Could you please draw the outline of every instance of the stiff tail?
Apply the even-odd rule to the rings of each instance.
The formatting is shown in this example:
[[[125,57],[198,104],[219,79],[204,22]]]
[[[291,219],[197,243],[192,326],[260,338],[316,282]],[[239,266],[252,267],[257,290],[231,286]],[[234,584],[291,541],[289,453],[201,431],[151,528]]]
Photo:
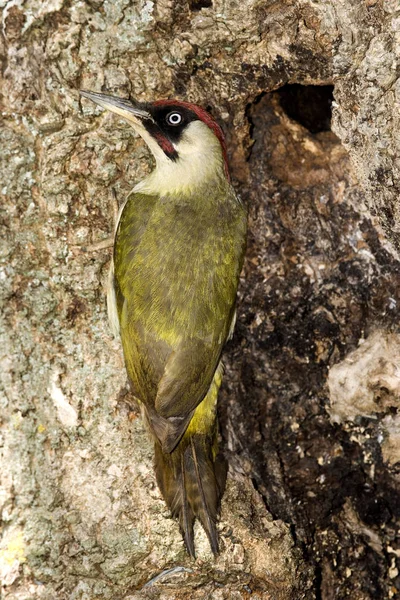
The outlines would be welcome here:
[[[218,457],[214,458],[215,450],[215,440],[210,439],[210,435],[202,433],[192,433],[187,431],[181,441],[172,453],[163,453],[160,443],[156,440],[155,447],[155,467],[158,485],[174,517],[178,518],[186,547],[191,556],[195,557],[193,529],[195,518],[199,519],[208,537],[212,551],[216,555],[219,550],[216,524],[220,501],[225,485],[226,470],[223,461]]]

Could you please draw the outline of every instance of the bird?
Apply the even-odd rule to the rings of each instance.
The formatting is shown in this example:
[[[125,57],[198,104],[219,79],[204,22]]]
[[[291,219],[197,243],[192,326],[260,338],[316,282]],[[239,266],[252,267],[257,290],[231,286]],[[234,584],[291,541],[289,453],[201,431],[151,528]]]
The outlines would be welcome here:
[[[116,225],[107,296],[108,314],[112,329],[121,339],[128,379],[154,443],[154,461],[157,484],[172,514],[178,521],[185,546],[190,556],[195,558],[194,523],[197,518],[205,530],[214,557],[219,553],[217,522],[226,480],[226,469],[218,449],[217,400],[223,372],[221,357],[225,342],[231,337],[235,323],[237,289],[246,247],[247,213],[245,206],[236,194],[230,180],[225,139],[221,128],[208,111],[193,103],[172,99],[144,102],[116,97],[108,94],[82,90],[81,96],[125,119],[144,140],[155,159],[155,169],[134,187],[120,209]]]

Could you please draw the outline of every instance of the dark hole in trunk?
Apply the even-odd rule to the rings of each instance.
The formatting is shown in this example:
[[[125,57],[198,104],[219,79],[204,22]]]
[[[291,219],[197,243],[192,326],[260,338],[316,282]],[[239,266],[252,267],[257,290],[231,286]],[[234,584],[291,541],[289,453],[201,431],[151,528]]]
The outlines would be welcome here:
[[[313,134],[323,131],[329,131],[331,128],[331,118],[333,95],[333,85],[319,86],[312,85],[308,86],[297,84],[288,84],[279,89],[277,92],[281,106],[288,116],[299,123],[306,128]]]
[[[212,7],[212,0],[192,0],[190,3],[190,9],[193,11],[199,11],[203,8],[208,8]]]

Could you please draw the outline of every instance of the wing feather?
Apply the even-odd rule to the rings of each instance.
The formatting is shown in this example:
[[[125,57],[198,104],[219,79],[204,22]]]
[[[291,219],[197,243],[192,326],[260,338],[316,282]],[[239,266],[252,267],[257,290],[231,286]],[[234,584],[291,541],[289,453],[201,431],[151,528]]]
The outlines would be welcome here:
[[[211,384],[233,319],[236,291],[244,249],[245,212],[235,199],[226,207],[222,224],[214,196],[215,190],[211,187],[205,196],[191,198],[159,198],[137,193],[131,195],[122,212],[116,236],[114,252],[114,288],[126,365],[136,396],[145,406],[150,426],[166,452],[172,450],[180,440],[195,408],[204,398]],[[208,202],[207,211],[201,205]],[[232,214],[226,217],[230,205]]]

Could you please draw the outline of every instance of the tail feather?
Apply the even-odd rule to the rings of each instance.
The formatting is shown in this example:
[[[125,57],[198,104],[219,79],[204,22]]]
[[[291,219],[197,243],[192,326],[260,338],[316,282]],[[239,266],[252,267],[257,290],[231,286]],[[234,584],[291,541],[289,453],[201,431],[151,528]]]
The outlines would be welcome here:
[[[173,515],[179,518],[180,524],[186,547],[191,557],[195,557],[195,552],[193,531],[193,527],[195,518],[187,497],[186,486],[185,463],[183,452],[181,455],[181,483],[180,490],[176,490],[181,493],[176,494],[176,504],[173,508]]]
[[[195,505],[194,512],[202,524],[208,537],[212,551],[215,556],[219,551],[216,523],[219,501],[218,486],[215,475],[214,464],[204,460],[205,456],[204,453],[199,452],[199,459],[197,456],[196,445],[192,437],[190,441],[192,459],[194,467],[195,481],[193,497],[193,502]]]
[[[213,455],[212,440],[205,434],[193,434],[189,436],[185,435],[180,444],[169,454],[163,452],[159,442],[155,441],[155,466],[158,485],[174,517],[178,518],[186,547],[191,556],[195,558],[194,538],[193,529],[195,518],[199,519],[208,537],[212,551],[216,555],[219,550],[217,529],[216,524],[220,502],[225,482],[225,472],[221,468],[221,460],[217,464]]]

